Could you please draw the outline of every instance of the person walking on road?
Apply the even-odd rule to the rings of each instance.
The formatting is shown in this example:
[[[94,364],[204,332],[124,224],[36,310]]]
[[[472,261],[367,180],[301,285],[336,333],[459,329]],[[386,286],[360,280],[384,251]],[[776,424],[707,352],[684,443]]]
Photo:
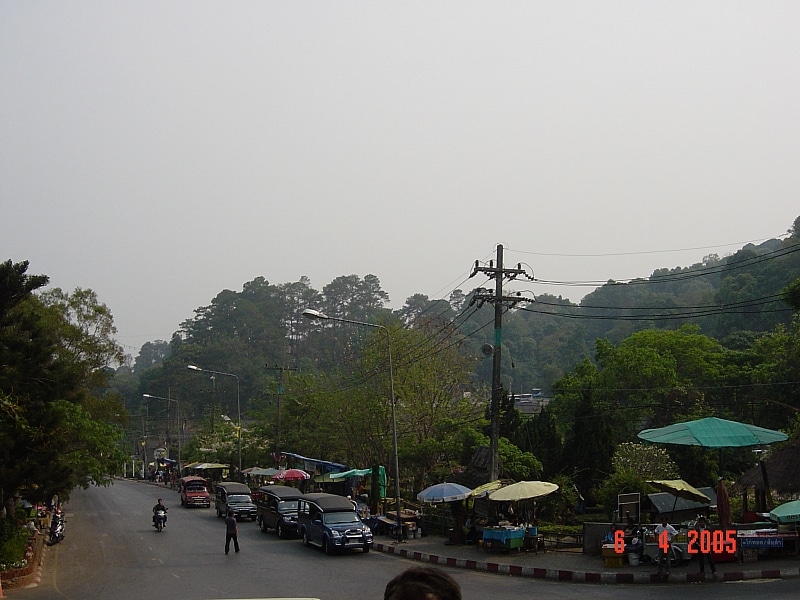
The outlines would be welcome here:
[[[231,540],[233,540],[235,552],[239,553],[240,549],[238,539],[238,526],[233,511],[229,511],[225,520],[226,530],[225,554],[227,555],[229,552]]]

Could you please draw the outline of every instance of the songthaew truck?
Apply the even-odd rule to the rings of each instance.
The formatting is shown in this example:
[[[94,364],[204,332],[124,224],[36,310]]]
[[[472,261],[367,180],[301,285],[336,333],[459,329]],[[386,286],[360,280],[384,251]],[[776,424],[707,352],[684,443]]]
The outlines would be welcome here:
[[[181,506],[187,507],[200,507],[209,508],[211,505],[211,496],[206,486],[206,482],[203,478],[196,476],[188,476],[179,479]]]

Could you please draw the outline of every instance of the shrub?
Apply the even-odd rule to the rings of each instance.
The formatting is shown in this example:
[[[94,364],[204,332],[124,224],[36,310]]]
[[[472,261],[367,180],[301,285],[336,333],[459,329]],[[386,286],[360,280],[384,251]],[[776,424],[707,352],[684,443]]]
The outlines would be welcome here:
[[[25,565],[25,557],[26,547],[30,532],[28,528],[19,526],[13,522],[8,520],[0,520],[0,570],[6,570],[12,568],[19,568]]]

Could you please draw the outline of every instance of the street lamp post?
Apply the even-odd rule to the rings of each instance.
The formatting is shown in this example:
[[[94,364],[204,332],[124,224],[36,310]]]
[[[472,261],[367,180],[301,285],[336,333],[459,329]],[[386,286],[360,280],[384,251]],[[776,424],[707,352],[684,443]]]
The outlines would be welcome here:
[[[216,375],[230,376],[236,379],[237,391],[237,407],[238,429],[238,450],[239,472],[240,474],[242,470],[242,444],[241,440],[242,436],[241,413],[240,406],[240,392],[239,377],[235,374],[211,370],[189,364],[187,368],[194,371],[210,373]]]
[[[386,333],[391,397],[390,399],[392,426],[393,442],[393,456],[395,476],[395,499],[396,521],[398,540],[402,540],[402,525],[401,510],[399,461],[397,433],[397,425],[395,407],[396,400],[394,386],[391,346],[391,337],[388,328],[382,325],[336,317],[329,316],[319,311],[307,308],[303,310],[302,315],[304,318],[335,321],[380,329]]]
[[[180,424],[179,401],[178,399],[173,399],[170,397],[163,397],[147,394],[142,394],[143,398],[158,399],[167,401],[167,410],[169,410],[169,403],[176,402],[176,422],[178,426],[177,430],[178,448],[178,472],[180,473],[182,468],[181,449],[181,428]],[[169,425],[167,420],[167,429]]]

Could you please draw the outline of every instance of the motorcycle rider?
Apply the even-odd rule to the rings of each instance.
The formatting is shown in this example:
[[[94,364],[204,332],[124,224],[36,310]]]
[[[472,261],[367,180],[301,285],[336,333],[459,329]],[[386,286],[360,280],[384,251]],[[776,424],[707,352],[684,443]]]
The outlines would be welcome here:
[[[167,509],[163,503],[162,499],[159,498],[156,505],[152,508],[153,516],[153,526],[156,527],[156,514],[159,510],[164,511],[164,526],[166,526],[166,522],[167,518],[166,515]]]

